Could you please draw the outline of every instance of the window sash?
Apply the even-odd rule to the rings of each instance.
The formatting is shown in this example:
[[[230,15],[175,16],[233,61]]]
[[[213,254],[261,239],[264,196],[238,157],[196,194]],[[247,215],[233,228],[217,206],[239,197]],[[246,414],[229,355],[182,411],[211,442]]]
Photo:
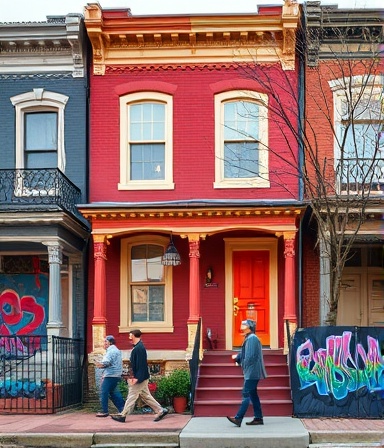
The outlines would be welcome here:
[[[165,180],[165,144],[131,144],[130,147],[130,180]]]
[[[24,117],[25,123],[25,151],[57,151],[58,143],[58,118],[56,112],[34,112],[32,113],[25,113]]]

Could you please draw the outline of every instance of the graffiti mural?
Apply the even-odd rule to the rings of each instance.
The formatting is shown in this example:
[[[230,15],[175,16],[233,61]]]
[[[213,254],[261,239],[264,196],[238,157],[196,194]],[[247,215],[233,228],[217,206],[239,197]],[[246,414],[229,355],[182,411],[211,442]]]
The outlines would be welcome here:
[[[294,336],[291,349],[290,363],[291,383],[294,415],[298,417],[333,417],[382,418],[384,413],[384,328],[374,327],[314,327],[298,330]]]
[[[24,335],[46,335],[46,329],[48,310],[48,276],[44,274],[18,274],[8,275],[0,274],[0,336],[13,335],[21,336]]]

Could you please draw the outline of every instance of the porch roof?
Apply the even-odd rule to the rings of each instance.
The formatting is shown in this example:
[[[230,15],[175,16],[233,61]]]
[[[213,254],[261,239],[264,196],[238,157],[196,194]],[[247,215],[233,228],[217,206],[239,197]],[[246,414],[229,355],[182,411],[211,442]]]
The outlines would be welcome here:
[[[93,234],[115,235],[143,231],[164,232],[182,235],[188,233],[213,234],[219,232],[233,230],[256,230],[269,233],[286,232],[293,232],[297,230],[299,221],[307,206],[305,202],[281,200],[274,201],[254,200],[249,201],[239,200],[203,200],[130,203],[108,203],[104,202],[80,205],[78,207],[83,216],[91,222]]]

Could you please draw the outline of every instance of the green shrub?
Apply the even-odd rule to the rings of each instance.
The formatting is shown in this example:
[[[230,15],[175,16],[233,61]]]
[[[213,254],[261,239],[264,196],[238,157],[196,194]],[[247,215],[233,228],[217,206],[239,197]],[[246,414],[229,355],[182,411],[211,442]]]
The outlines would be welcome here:
[[[191,384],[189,371],[182,369],[175,369],[169,374],[163,377],[158,381],[157,385],[156,396],[155,394],[157,400],[166,405],[171,405],[173,398],[177,396],[181,396],[189,398],[190,393],[191,389]]]

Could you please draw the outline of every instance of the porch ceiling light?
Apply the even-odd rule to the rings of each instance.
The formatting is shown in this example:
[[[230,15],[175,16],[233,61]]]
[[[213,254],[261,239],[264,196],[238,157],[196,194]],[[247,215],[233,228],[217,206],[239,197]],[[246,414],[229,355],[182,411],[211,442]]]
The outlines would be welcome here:
[[[169,244],[162,258],[162,263],[163,265],[172,266],[176,266],[181,264],[181,258],[173,242],[172,236],[171,234]]]

